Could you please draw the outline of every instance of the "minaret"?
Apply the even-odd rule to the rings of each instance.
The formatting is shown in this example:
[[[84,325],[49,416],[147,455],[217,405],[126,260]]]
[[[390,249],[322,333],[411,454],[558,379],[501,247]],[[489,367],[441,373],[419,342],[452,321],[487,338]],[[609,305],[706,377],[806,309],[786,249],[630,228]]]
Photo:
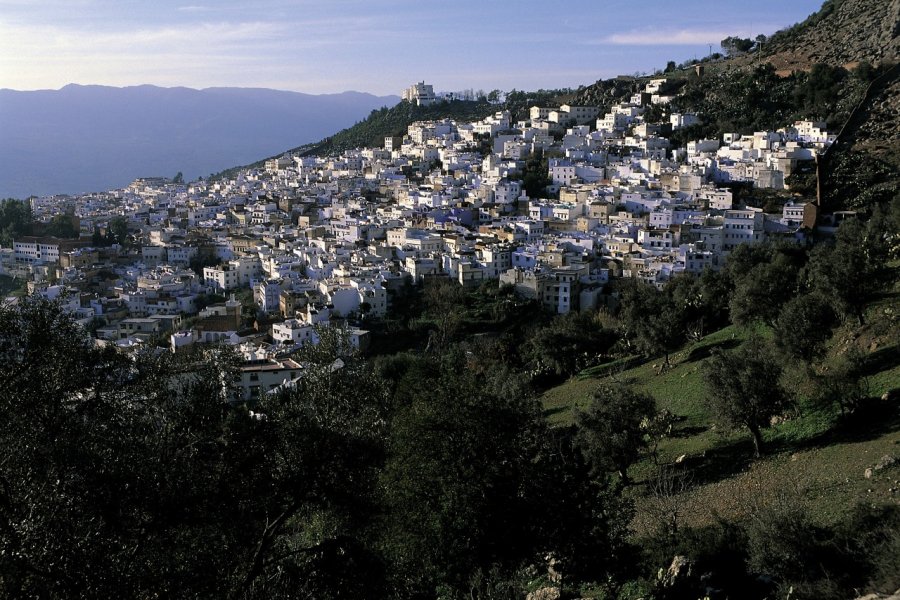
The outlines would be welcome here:
[[[225,305],[226,307],[226,315],[232,318],[235,330],[240,329],[241,319],[241,302],[236,299],[234,293],[232,293],[230,299],[226,301]]]

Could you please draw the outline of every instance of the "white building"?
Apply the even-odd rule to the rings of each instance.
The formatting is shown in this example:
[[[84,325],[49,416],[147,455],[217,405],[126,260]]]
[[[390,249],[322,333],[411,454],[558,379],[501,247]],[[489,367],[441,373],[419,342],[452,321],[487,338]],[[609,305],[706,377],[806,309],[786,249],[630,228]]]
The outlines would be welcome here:
[[[409,101],[411,103],[415,103],[420,106],[427,106],[436,102],[436,98],[432,85],[427,85],[423,81],[412,85],[404,90],[401,95],[403,100]]]
[[[728,251],[741,244],[756,244],[765,240],[764,223],[764,214],[762,209],[756,208],[726,210],[724,214],[723,229],[723,250]]]

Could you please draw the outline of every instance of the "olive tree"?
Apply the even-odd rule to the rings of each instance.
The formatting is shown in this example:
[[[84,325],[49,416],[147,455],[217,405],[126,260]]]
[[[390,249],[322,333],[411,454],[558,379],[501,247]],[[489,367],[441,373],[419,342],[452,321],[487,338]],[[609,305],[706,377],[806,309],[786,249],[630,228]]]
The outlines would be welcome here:
[[[761,456],[763,448],[762,428],[769,425],[771,417],[777,414],[787,406],[789,398],[779,381],[783,370],[770,345],[755,335],[739,348],[731,351],[716,350],[703,366],[703,374],[709,390],[708,405],[723,424],[734,427],[746,427],[752,436],[755,457]]]

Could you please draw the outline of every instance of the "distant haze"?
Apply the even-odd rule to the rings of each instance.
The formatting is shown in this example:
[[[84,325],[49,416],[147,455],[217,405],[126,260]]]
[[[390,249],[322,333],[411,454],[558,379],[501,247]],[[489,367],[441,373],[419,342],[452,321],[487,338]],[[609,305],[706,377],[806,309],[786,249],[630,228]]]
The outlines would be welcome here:
[[[249,88],[210,88],[201,90],[148,86],[116,87],[69,85],[59,90],[20,91],[0,89],[0,197],[22,198],[32,195],[102,191],[126,185],[136,177],[153,176],[172,177],[181,171],[187,180],[261,159],[332,134],[366,117],[374,109],[398,103],[398,96],[376,96],[356,92],[322,95]]]

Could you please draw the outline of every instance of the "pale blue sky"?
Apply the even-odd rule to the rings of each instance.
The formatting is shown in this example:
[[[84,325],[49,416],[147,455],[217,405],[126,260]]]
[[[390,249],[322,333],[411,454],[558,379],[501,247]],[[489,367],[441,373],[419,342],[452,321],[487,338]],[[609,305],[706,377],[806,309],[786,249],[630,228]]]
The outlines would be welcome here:
[[[315,93],[354,90],[393,95],[413,82],[424,79],[438,90],[577,87],[603,78],[663,67],[668,59],[679,61],[707,55],[710,42],[716,52],[720,40],[728,35],[751,37],[772,32],[800,21],[820,7],[822,0],[645,0],[639,3],[614,0],[572,0],[565,2],[526,0],[241,0],[0,0],[0,89],[55,89],[70,83],[124,86],[142,84],[201,88],[215,86],[260,87]]]

